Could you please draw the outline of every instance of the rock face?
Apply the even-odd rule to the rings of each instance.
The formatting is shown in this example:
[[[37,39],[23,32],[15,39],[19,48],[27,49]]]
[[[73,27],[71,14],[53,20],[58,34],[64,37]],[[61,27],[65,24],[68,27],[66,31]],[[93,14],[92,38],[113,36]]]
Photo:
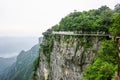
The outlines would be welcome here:
[[[34,46],[29,50],[27,51],[21,51],[21,52],[17,57],[16,63],[15,61],[14,64],[13,64],[8,68],[5,70],[4,71],[4,72],[0,78],[0,80],[31,80],[32,75],[31,77],[34,67],[33,63],[38,56],[38,54],[39,44],[38,44]]]
[[[36,80],[81,80],[84,72],[88,65],[92,63],[94,58],[97,54],[97,52],[100,47],[100,39],[97,37],[85,37],[75,36],[53,35],[53,44],[52,51],[50,53],[50,61],[48,62],[46,57],[44,51],[43,52],[41,48],[40,57],[39,65],[36,72],[36,77],[35,75]],[[42,45],[46,45],[46,39],[44,39]],[[58,37],[60,38],[55,38]]]

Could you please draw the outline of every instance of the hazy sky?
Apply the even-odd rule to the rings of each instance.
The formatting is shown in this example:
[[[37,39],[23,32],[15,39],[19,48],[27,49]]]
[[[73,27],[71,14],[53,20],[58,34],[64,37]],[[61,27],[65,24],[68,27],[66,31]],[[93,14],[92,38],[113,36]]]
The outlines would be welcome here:
[[[103,5],[106,5],[113,9],[115,4],[120,3],[120,0],[0,0],[0,36],[37,36],[37,37],[41,35],[42,31],[43,32],[52,26],[58,23],[61,19],[62,18],[71,12],[73,12],[75,10],[80,11],[92,9],[96,9]]]
[[[0,57],[12,57],[17,55],[22,51],[20,50],[25,50],[26,51],[30,49],[35,45],[38,44],[38,38],[34,37],[0,37]]]

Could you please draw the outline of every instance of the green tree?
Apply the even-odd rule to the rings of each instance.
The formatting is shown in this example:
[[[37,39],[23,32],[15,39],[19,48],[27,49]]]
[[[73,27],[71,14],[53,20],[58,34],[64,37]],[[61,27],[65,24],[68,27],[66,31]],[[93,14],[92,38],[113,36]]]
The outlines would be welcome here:
[[[93,63],[94,64],[92,64],[87,68],[85,72],[84,79],[89,80],[110,80],[114,77],[115,73],[117,70],[117,45],[113,42],[115,41],[109,40],[109,41],[107,40],[102,42],[102,46],[99,52],[98,57],[96,57],[96,58]]]
[[[112,27],[110,27],[109,31],[111,34],[112,35],[115,37],[118,36],[120,36],[120,14],[115,14],[117,15],[113,21]]]
[[[114,10],[114,11],[119,13],[120,11],[120,4],[116,4]]]
[[[88,11],[78,12],[76,11],[71,13],[64,18],[62,18],[62,19],[58,25],[54,26],[53,25],[53,30],[58,31],[59,28],[59,31],[82,31],[80,30],[85,31],[106,31],[107,33],[109,25],[111,24],[113,12],[112,11],[109,7],[105,6],[103,6],[101,7],[100,8],[95,10],[95,9]]]

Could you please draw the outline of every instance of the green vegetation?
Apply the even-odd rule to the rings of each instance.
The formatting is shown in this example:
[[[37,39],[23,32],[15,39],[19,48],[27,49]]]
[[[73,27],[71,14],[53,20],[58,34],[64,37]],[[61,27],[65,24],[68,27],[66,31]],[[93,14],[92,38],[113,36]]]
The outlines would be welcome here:
[[[52,52],[53,46],[53,36],[54,36],[54,38],[60,41],[60,37],[62,36],[54,35],[51,34],[51,31],[74,31],[91,32],[96,32],[98,31],[108,33],[112,35],[113,37],[120,36],[120,16],[119,12],[120,8],[116,7],[115,10],[111,10],[110,8],[106,6],[103,6],[98,9],[94,9],[89,11],[78,12],[76,11],[71,13],[61,20],[59,24],[56,24],[56,25],[52,27],[53,28],[47,31],[48,32],[43,33],[44,37],[44,41],[41,47],[42,50],[46,57],[47,62],[50,63],[50,53]],[[99,37],[100,42],[102,39],[101,49],[100,49],[98,54],[96,58],[95,58],[93,63],[89,66],[85,72],[83,80],[110,80],[114,77],[115,73],[117,70],[117,46],[115,42],[116,41],[110,40],[107,38]],[[79,38],[78,41],[78,47],[76,50],[76,52],[78,48],[79,50],[79,46],[84,46],[85,48],[89,48],[93,46],[90,39],[92,39],[92,38],[86,37],[86,39],[88,38],[89,41],[84,44],[84,39],[77,37],[79,36],[74,36]],[[68,46],[69,43],[68,38],[70,39],[71,36],[65,36],[65,39],[64,39]],[[93,49],[93,53],[98,51],[94,50]],[[72,37],[74,37],[73,35]]]
[[[116,36],[120,36],[120,15],[119,10],[120,12],[120,6],[115,6],[115,9],[113,10],[106,6],[102,6],[101,8],[94,10],[79,12],[75,12],[71,13],[60,21],[60,23],[54,26],[53,26],[52,30],[59,31],[84,31],[82,32],[89,31],[89,32],[96,31],[103,31],[111,35],[115,38]],[[99,50],[98,56],[95,58],[93,64],[90,65],[87,69],[84,75],[84,76],[83,80],[110,80],[115,77],[115,73],[117,70],[117,47],[115,39],[111,40],[108,40],[110,39],[106,37],[106,39],[102,37],[101,36],[101,40],[100,38],[98,39],[103,41],[101,45],[101,50]],[[92,44],[88,42],[89,43],[84,46],[87,48],[88,48],[92,46]],[[81,45],[83,44],[79,43],[77,43]],[[119,5],[118,3],[117,5]],[[94,52],[96,52],[95,50]],[[105,40],[102,40],[103,39]]]
[[[90,65],[87,69],[84,74],[84,76],[83,80],[109,80],[114,79],[115,75],[115,72],[117,72],[117,47],[116,41],[114,41],[115,39],[113,40],[104,40],[101,45],[102,46],[100,51],[99,49],[99,53],[98,55],[95,59],[93,63],[93,64]],[[101,18],[102,23],[103,25],[107,25],[108,28],[107,28],[110,34],[115,38],[116,36],[120,36],[120,14],[117,12],[110,12],[112,11],[105,13],[105,15],[109,15],[107,19],[106,16],[102,17]],[[104,24],[104,20],[105,22],[108,21],[107,24]]]
[[[115,41],[109,40],[104,41],[102,42],[102,46],[100,50],[99,49],[99,53],[98,55],[94,61],[93,64],[90,65],[87,69],[84,75],[84,78],[82,79],[89,80],[111,80],[113,77],[114,79],[115,73],[117,70],[117,45],[113,42]]]
[[[43,33],[44,37],[45,40],[41,46],[41,50],[42,49],[44,54],[45,54],[47,62],[50,63],[50,53],[52,52],[53,44],[53,40],[52,35],[53,34],[49,33],[49,31],[45,33]],[[44,43],[45,43],[45,44],[44,45]]]
[[[60,23],[54,26],[53,27],[52,29],[56,31],[81,31],[79,30],[86,31],[91,31],[89,32],[94,31],[104,31],[108,32],[108,28],[110,24],[111,26],[112,21],[111,23],[112,15],[113,13],[111,9],[106,6],[102,6],[102,7],[96,10],[94,10],[94,9],[87,12],[86,11],[80,12],[75,12],[71,13],[60,21]]]
[[[33,65],[33,71],[31,75],[31,80],[35,80],[36,73],[35,72],[37,69],[39,64],[40,58],[40,53],[41,49],[40,51],[41,48],[40,47],[38,53],[39,53],[38,57],[34,60]]]
[[[112,28],[111,26],[109,30],[111,33],[111,35],[116,36],[120,36],[120,14],[117,14],[113,16],[115,17],[113,21]]]
[[[33,64],[34,65],[34,69],[32,70],[36,71],[37,69],[37,65],[39,65],[40,58],[40,54],[35,60]]]

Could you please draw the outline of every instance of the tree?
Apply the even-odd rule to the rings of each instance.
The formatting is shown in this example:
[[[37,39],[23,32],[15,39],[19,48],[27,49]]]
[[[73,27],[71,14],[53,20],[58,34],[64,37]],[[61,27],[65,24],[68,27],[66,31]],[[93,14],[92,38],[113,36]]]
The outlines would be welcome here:
[[[102,42],[102,46],[100,50],[99,49],[99,53],[98,55],[95,59],[93,63],[93,64],[90,65],[86,70],[84,74],[84,76],[83,80],[112,80],[113,76],[114,78],[115,73],[117,70],[117,53],[116,55],[117,51],[117,45],[113,43],[115,42],[111,40],[106,40]]]
[[[118,5],[115,5],[114,11],[116,12],[120,12],[120,4],[116,4]]]
[[[111,28],[110,26],[109,32],[110,32],[112,36],[117,37],[115,36],[120,36],[120,14],[118,14],[118,15],[114,20],[112,26]]]

